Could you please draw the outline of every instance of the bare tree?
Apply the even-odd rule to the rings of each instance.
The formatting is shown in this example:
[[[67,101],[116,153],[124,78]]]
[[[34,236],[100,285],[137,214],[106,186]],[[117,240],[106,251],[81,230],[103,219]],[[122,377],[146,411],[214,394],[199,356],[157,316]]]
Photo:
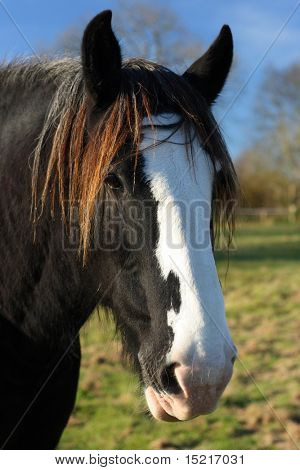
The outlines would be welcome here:
[[[287,175],[290,180],[300,181],[300,64],[295,64],[283,70],[270,69],[266,77],[258,97],[258,103],[256,109],[256,119],[259,139],[262,151],[269,160],[270,164],[278,168]]]
[[[257,128],[257,140],[253,146],[239,158],[236,166],[244,195],[244,205],[248,203],[253,206],[287,206],[296,210],[300,202],[300,64],[295,64],[283,70],[269,69],[259,91],[255,111],[254,121]]]
[[[74,24],[60,34],[51,47],[47,49],[42,48],[42,53],[53,55],[64,55],[68,56],[75,57],[80,55],[80,50],[83,31],[83,27],[81,24],[76,26]]]
[[[113,16],[113,25],[117,35],[121,43],[124,56],[129,57],[136,56],[148,58],[173,68],[178,72],[182,71],[192,62],[201,55],[203,49],[200,41],[185,28],[176,14],[170,8],[163,6],[153,6],[146,2],[135,0],[123,0],[120,4]],[[67,54],[73,56],[79,55],[83,28],[83,21],[81,25],[71,27],[62,33],[52,47],[50,52],[57,54]]]
[[[134,0],[129,0],[121,5],[115,17],[116,30],[122,40],[125,52],[129,56],[139,56],[154,60],[168,66],[183,70],[193,61],[200,56],[203,48],[199,40],[192,35],[183,25],[176,14],[169,8],[165,7],[150,6],[149,4]]]

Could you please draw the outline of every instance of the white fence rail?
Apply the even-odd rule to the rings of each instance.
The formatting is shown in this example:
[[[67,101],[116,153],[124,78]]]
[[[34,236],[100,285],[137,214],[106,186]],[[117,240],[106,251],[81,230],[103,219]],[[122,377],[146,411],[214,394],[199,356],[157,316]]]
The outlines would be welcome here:
[[[240,218],[244,218],[263,221],[267,219],[271,219],[280,218],[284,219],[290,222],[295,222],[297,217],[298,210],[296,205],[290,205],[289,207],[263,208],[238,208],[237,214]]]

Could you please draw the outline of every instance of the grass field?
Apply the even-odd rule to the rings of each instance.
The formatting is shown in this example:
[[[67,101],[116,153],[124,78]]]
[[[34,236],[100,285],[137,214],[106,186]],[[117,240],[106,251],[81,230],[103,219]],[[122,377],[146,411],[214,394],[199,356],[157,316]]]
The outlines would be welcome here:
[[[225,392],[218,408],[213,414],[183,423],[159,423],[150,418],[135,377],[119,360],[120,344],[112,335],[113,329],[111,325],[92,320],[82,333],[83,357],[80,384],[76,407],[61,441],[60,448],[71,449],[293,449],[300,445],[300,225],[277,225],[263,226],[248,224],[239,228],[236,237],[236,249],[230,253],[229,269],[227,274],[227,256],[218,254],[218,265],[225,295],[228,320],[232,335],[239,351],[239,359],[236,363],[233,379]]]

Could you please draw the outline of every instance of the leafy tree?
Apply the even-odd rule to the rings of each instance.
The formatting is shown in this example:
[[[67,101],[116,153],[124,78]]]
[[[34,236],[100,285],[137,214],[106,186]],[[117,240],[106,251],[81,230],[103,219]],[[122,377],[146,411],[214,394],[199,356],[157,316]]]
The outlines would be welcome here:
[[[289,194],[287,189],[290,183],[287,177],[283,175],[279,169],[268,166],[261,157],[260,148],[253,148],[242,155],[236,163],[236,168],[239,179],[241,190],[241,205],[248,208],[261,208],[288,207],[290,200]]]

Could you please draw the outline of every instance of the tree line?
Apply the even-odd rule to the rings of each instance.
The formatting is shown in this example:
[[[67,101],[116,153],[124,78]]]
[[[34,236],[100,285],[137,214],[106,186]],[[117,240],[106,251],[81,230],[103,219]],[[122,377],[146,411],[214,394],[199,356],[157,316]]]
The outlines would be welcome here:
[[[300,206],[300,62],[280,71],[274,68],[268,70],[258,92],[255,108],[250,123],[250,127],[255,126],[255,137],[253,145],[243,152],[235,162],[241,189],[241,207],[264,208]],[[159,6],[136,0],[127,0],[121,2],[114,15],[114,27],[121,40],[122,48],[127,56],[139,56],[154,60],[170,67],[179,73],[204,52],[203,47],[198,38],[192,35],[183,25],[172,9],[166,6]],[[70,55],[79,55],[83,23],[80,26],[71,27],[60,35],[51,50],[47,50],[47,54],[66,53]]]
[[[273,68],[268,70],[258,93],[257,101],[252,118],[256,128],[256,139],[253,145],[239,157],[236,163],[236,167],[240,182],[242,198],[241,202],[244,207],[284,207],[295,206],[299,211],[300,197],[300,62],[281,70]]]

